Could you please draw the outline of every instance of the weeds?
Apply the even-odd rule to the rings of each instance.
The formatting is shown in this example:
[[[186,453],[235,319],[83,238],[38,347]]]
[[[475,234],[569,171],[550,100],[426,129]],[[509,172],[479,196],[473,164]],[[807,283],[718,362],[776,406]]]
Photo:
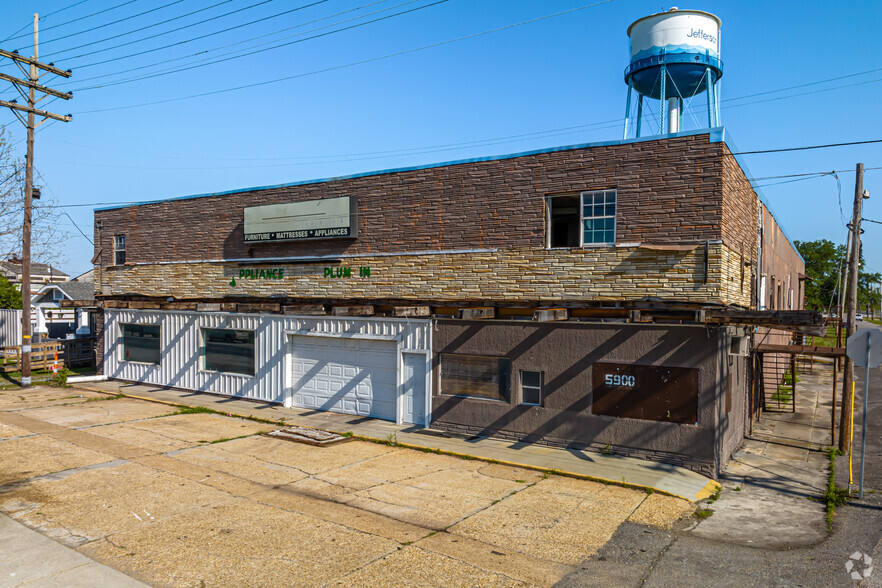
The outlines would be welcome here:
[[[829,458],[829,468],[827,489],[823,498],[826,503],[826,522],[828,531],[832,533],[836,507],[841,506],[847,503],[849,498],[847,489],[837,488],[835,482],[835,458],[841,454],[837,448],[833,447],[827,449],[827,454]]]
[[[67,380],[68,376],[74,373],[66,367],[64,367],[51,376],[49,381],[50,385],[63,388],[68,387]]]
[[[391,446],[395,446],[398,445],[397,434],[393,432],[388,435],[387,435],[385,439],[387,444]]]
[[[87,399],[84,401],[85,403],[92,402],[104,401],[122,399],[127,396],[121,393],[117,393],[117,394],[109,396],[96,397]]]
[[[353,433],[351,431],[347,431],[342,433],[341,432],[340,436],[348,438],[353,437]]]
[[[609,455],[612,453],[611,446],[608,442],[599,452],[603,455]]]
[[[224,414],[219,411],[205,407],[199,406],[183,406],[185,407],[180,407],[177,411],[168,416],[176,415],[199,414]]]
[[[700,520],[704,520],[708,518],[712,515],[714,511],[708,508],[697,510],[694,514],[695,518]]]

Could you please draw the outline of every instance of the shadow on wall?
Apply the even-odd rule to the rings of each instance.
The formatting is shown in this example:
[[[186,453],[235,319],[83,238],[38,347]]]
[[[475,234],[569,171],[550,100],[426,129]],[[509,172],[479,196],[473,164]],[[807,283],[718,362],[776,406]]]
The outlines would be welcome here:
[[[682,334],[662,333],[649,348],[634,340],[638,331],[620,329],[595,347],[581,352],[571,349],[566,353],[579,356],[556,372],[554,376],[543,384],[543,407],[478,400],[472,398],[436,395],[432,419],[439,422],[458,423],[457,409],[474,410],[478,404],[492,407],[486,413],[493,420],[481,423],[477,436],[490,436],[502,430],[524,436],[512,447],[543,439],[570,440],[569,447],[588,447],[590,443],[603,443],[613,439],[616,446],[644,449],[658,445],[660,437],[665,439],[666,451],[710,458],[715,454],[712,424],[706,421],[713,418],[712,407],[719,394],[714,373],[701,374],[697,409],[701,427],[655,421],[628,419],[592,414],[591,368],[597,362],[616,357],[615,352],[625,347],[630,350],[627,363],[655,365],[698,367],[714,357],[718,348],[716,331],[707,333],[712,340],[708,345],[699,345],[684,339]],[[510,340],[510,348],[483,351],[491,355],[498,354],[509,358],[514,367],[520,357],[540,357],[549,353],[538,350],[553,330],[539,326],[524,326],[527,334],[518,340]],[[435,353],[476,353],[467,346],[493,325],[471,324]],[[516,395],[515,383],[509,383],[510,403]],[[691,434],[677,435],[686,426]],[[640,350],[640,355],[633,357],[634,349]],[[585,392],[573,395],[574,388]],[[695,447],[697,439],[704,447]],[[566,399],[563,404],[554,400]],[[500,404],[504,413],[499,415]],[[437,372],[436,383],[441,378]]]

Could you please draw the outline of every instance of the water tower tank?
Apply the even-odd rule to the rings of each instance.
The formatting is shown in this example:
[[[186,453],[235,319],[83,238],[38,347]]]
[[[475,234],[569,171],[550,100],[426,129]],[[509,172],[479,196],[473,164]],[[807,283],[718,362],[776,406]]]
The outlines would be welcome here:
[[[724,71],[720,56],[720,35],[721,21],[717,16],[703,11],[672,8],[668,11],[644,17],[631,24],[627,31],[630,38],[630,63],[625,72],[625,82],[629,85],[626,118],[625,138],[628,138],[628,127],[631,116],[631,93],[636,90],[638,98],[637,135],[639,136],[644,107],[643,98],[663,101],[659,109],[659,134],[680,131],[684,102],[692,103],[697,94],[707,91],[708,127],[719,125],[719,100],[718,83]]]

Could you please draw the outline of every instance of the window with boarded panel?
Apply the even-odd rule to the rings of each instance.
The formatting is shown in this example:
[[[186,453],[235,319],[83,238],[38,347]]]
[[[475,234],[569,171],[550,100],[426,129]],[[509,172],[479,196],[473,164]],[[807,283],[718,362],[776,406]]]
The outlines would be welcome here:
[[[698,369],[677,367],[605,363],[595,363],[592,372],[593,414],[687,424],[697,424],[698,400]]]

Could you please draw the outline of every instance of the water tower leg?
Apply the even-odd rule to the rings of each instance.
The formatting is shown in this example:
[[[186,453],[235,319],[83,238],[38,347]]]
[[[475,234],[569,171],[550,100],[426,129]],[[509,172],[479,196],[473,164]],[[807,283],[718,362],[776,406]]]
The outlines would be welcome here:
[[[637,119],[636,122],[636,136],[638,139],[641,135],[641,126],[643,111],[643,95],[638,93]]]
[[[683,119],[684,103],[682,98],[678,98],[678,107],[679,125],[678,123],[679,130],[683,130]]]
[[[661,65],[661,73],[660,96],[659,98],[661,107],[660,110],[660,119],[659,134],[664,134],[666,126],[666,109],[663,102],[666,100],[666,80],[667,76],[666,65]]]
[[[706,68],[705,76],[707,80],[706,85],[708,120],[709,129],[714,127],[714,118],[715,110],[713,96],[713,76],[710,68]]]
[[[633,88],[632,83],[629,82],[626,103],[623,139],[626,140],[628,139],[629,124],[631,107],[632,89]]]
[[[721,107],[720,105],[721,101],[720,97],[721,87],[721,80],[717,80],[715,84],[714,94],[715,102],[715,106],[716,126],[722,126],[721,119]]]
[[[667,100],[666,107],[668,111],[667,115],[668,117],[668,126],[667,133],[675,133],[679,131],[680,116],[679,109],[679,97],[672,97]]]

